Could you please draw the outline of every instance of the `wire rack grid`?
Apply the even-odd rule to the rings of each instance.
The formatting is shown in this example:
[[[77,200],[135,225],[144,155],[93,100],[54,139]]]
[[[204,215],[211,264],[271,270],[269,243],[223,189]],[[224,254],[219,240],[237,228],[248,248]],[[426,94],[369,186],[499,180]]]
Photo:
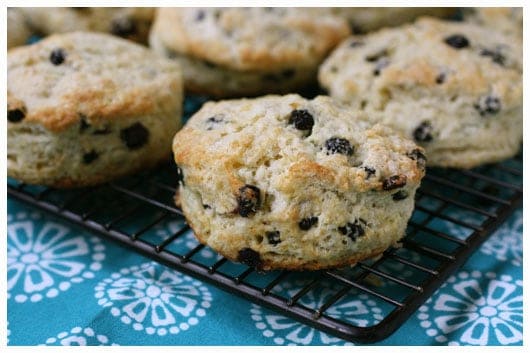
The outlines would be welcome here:
[[[176,167],[170,163],[159,169],[93,188],[64,191],[45,187],[28,185],[9,179],[7,190],[9,196],[78,224],[107,239],[111,239],[167,266],[205,281],[337,337],[354,342],[370,343],[384,339],[400,327],[488,237],[522,202],[522,156],[513,159],[467,171],[430,169],[416,195],[416,206],[401,247],[389,249],[378,259],[364,261],[346,269],[306,272],[276,271],[261,273],[245,265],[229,261],[196,241],[180,210],[174,206],[173,199],[177,177]]]

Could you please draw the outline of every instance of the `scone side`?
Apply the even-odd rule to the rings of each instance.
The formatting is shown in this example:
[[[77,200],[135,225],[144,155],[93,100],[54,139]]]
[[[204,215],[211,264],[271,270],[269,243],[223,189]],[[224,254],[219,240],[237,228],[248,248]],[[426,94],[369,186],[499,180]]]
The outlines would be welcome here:
[[[350,114],[347,110],[324,96],[308,101],[294,95],[206,103],[174,138],[173,147],[175,162],[180,168],[181,184],[177,198],[190,225],[199,234],[201,241],[229,258],[242,260],[238,251],[258,253],[269,269],[275,265],[287,268],[321,268],[334,267],[374,253],[395,243],[403,236],[407,222],[412,212],[415,192],[424,174],[424,160],[422,149],[392,134],[387,128],[340,119]],[[349,161],[346,155],[320,152],[325,138],[336,135],[338,126],[348,126],[341,136],[351,139],[359,157],[371,167],[359,168],[360,161]],[[291,129],[285,116],[294,110],[306,108],[316,117],[312,138],[300,134]],[[260,136],[276,135],[272,142]],[[222,132],[224,128],[233,133]],[[336,122],[325,122],[329,118]]]
[[[176,108],[176,116],[171,115],[135,116],[119,122],[94,126],[83,122],[70,127],[58,133],[47,129],[42,125],[31,122],[10,123],[8,127],[7,152],[7,168],[8,176],[30,184],[46,185],[61,188],[68,188],[95,185],[143,170],[151,168],[161,163],[169,161],[171,156],[171,139],[180,126],[180,108]],[[133,127],[137,129],[145,129],[147,133],[146,141],[131,149],[123,138],[123,132]]]

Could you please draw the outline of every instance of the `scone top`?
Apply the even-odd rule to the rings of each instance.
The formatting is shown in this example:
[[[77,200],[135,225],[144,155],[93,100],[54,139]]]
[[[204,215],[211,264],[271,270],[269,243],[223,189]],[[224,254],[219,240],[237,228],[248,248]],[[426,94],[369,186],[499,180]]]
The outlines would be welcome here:
[[[495,31],[500,31],[506,34],[518,36],[518,40],[522,40],[523,32],[523,7],[484,7],[480,8],[464,8],[464,16],[465,20],[470,22],[475,23]]]
[[[326,11],[306,8],[160,8],[151,33],[156,33],[164,46],[180,54],[186,55],[218,65],[237,70],[263,70],[267,68],[287,68],[291,65],[298,67],[311,67],[318,63],[338,42],[349,34],[349,27],[345,20]]]
[[[16,9],[21,12],[31,28],[41,35],[48,35],[58,33],[64,33],[78,31],[83,31],[106,32],[124,38],[145,44],[150,25],[154,17],[155,9],[150,7],[21,7]]]
[[[413,24],[391,29],[386,29],[363,36],[354,36],[344,41],[323,64],[319,73],[319,81],[335,98],[353,103],[357,106],[382,110],[390,99],[396,99],[396,95],[404,91],[413,91],[434,96],[449,96],[460,99],[470,97],[478,101],[481,96],[491,95],[501,100],[504,108],[510,109],[521,104],[522,87],[519,83],[522,70],[522,47],[508,36],[473,24],[463,23],[455,23],[428,18],[422,18]]]
[[[107,121],[144,115],[175,114],[180,99],[175,92],[181,92],[181,74],[179,66],[174,62],[156,55],[146,48],[128,41],[105,34],[84,32],[74,32],[50,36],[35,44],[10,50],[7,57],[8,105],[8,121],[17,122],[10,119],[12,115],[14,120],[39,123],[48,129],[54,131],[61,131],[74,124],[79,124],[84,118],[95,126],[100,125]]]
[[[484,163],[494,162],[515,154],[520,147],[522,120],[522,46],[516,37],[471,23],[442,21],[429,18],[422,18],[414,23],[347,39],[329,56],[319,70],[319,81],[332,97],[357,109],[363,110],[375,121],[390,126],[423,146],[431,165],[462,168],[471,168]]]
[[[328,97],[321,96],[309,101],[295,94],[285,96],[268,96],[257,99],[245,99],[206,103],[174,138],[173,149],[176,163],[183,169],[185,185],[213,185],[210,189],[202,188],[203,201],[209,205],[215,205],[218,212],[230,212],[236,207],[234,198],[249,181],[260,180],[259,189],[273,193],[278,192],[286,194],[301,193],[310,185],[321,184],[323,188],[333,189],[341,192],[394,191],[408,185],[417,186],[424,174],[425,160],[423,150],[410,141],[402,138],[382,126],[370,124],[364,115],[341,106]]]

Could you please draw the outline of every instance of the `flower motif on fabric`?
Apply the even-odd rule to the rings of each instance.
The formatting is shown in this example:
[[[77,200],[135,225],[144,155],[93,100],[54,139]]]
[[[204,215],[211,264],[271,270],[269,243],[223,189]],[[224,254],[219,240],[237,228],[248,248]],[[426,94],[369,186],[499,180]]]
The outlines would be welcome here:
[[[522,245],[523,223],[523,217],[522,210],[519,210],[506,222],[483,244],[480,249],[481,252],[487,255],[492,255],[501,261],[506,261],[510,260],[511,264],[515,266],[522,266],[523,247]]]
[[[523,219],[522,210],[518,210],[492,234],[480,247],[480,251],[486,255],[493,256],[500,261],[508,261],[515,266],[522,266],[522,256],[523,251],[522,240],[522,235]],[[442,225],[447,228],[449,234],[460,239],[466,239],[473,231],[472,229],[449,221],[444,221]],[[475,213],[458,210],[450,214],[452,217],[457,218],[465,223],[470,224],[479,225],[480,221]]]
[[[55,346],[106,346],[110,345],[112,346],[116,346],[119,344],[110,343],[108,337],[104,335],[100,334],[96,334],[92,328],[88,327],[84,328],[78,327],[74,327],[68,332],[64,331],[58,334],[57,336],[48,338],[45,343],[40,345]]]
[[[437,342],[443,343],[448,342],[449,345],[501,345],[520,344],[522,340],[522,311],[523,307],[522,298],[522,280],[513,280],[511,276],[501,275],[499,279],[495,273],[489,272],[484,275],[478,271],[468,272],[462,271],[456,276],[450,277],[445,285],[419,309],[418,318],[422,327],[426,329],[426,334],[435,338]]]
[[[7,280],[8,298],[20,303],[28,301],[37,302],[43,299],[56,297],[60,292],[68,290],[72,284],[79,283],[85,280],[94,278],[94,271],[99,271],[102,266],[101,262],[105,257],[105,247],[99,238],[73,234],[68,227],[54,222],[42,220],[41,214],[36,212],[29,214],[22,212],[15,215],[9,214],[7,218],[8,222],[7,231]]]
[[[255,322],[256,328],[262,332],[263,336],[272,339],[275,344],[282,345],[351,345],[353,344],[312,328],[292,319],[273,313],[268,313],[258,305],[252,304],[250,311],[251,317]],[[382,310],[378,308],[376,302],[369,299],[367,295],[361,294],[353,298],[347,296],[326,310],[325,315],[343,320],[347,320],[354,325],[366,327],[374,324],[383,319]],[[318,308],[334,295],[338,289],[323,281],[322,287],[311,291],[300,299],[298,303],[304,306],[312,308]],[[277,285],[275,289],[292,297],[299,289],[302,283],[294,280],[294,285],[288,282]]]
[[[143,331],[150,335],[155,334],[162,336],[168,334],[177,334],[199,323],[199,318],[206,316],[206,311],[211,305],[212,297],[206,286],[200,282],[180,273],[153,262],[149,262],[141,265],[123,269],[100,282],[95,288],[95,296],[98,300],[98,304],[109,308],[112,315],[119,318],[124,323],[132,326],[134,330]]]
[[[184,254],[199,245],[199,243],[191,230],[189,230],[171,242],[170,248],[173,251]],[[155,234],[161,241],[168,238],[174,234],[180,231],[184,228],[187,228],[183,222],[178,220],[174,220],[157,225],[155,229]],[[205,247],[198,252],[195,256],[199,256],[201,260],[208,261],[212,259],[216,261],[221,259],[223,257],[208,247]]]
[[[352,343],[344,341],[338,338],[334,337],[310,327],[302,324],[299,322],[278,314],[266,314],[262,308],[256,304],[252,304],[250,311],[252,319],[256,322],[255,327],[262,332],[262,336],[272,339],[275,344],[280,345],[287,345],[291,346],[298,345],[318,345],[322,344],[329,345],[353,345]]]

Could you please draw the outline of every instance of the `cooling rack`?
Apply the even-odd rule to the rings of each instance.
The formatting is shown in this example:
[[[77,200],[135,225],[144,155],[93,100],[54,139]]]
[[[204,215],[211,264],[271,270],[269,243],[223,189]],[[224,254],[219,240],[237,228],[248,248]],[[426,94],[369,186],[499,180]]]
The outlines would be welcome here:
[[[522,202],[522,156],[468,171],[429,169],[416,196],[416,206],[401,247],[389,249],[378,259],[362,262],[346,269],[309,272],[276,271],[260,273],[245,265],[232,262],[218,255],[195,240],[179,209],[173,203],[177,174],[176,167],[170,163],[158,169],[94,188],[65,191],[45,187],[28,185],[9,179],[7,189],[9,196],[80,225],[107,239],[111,239],[137,252],[176,270],[188,274],[330,334],[349,341],[367,343],[379,341],[389,336],[419,308],[434,292]]]

